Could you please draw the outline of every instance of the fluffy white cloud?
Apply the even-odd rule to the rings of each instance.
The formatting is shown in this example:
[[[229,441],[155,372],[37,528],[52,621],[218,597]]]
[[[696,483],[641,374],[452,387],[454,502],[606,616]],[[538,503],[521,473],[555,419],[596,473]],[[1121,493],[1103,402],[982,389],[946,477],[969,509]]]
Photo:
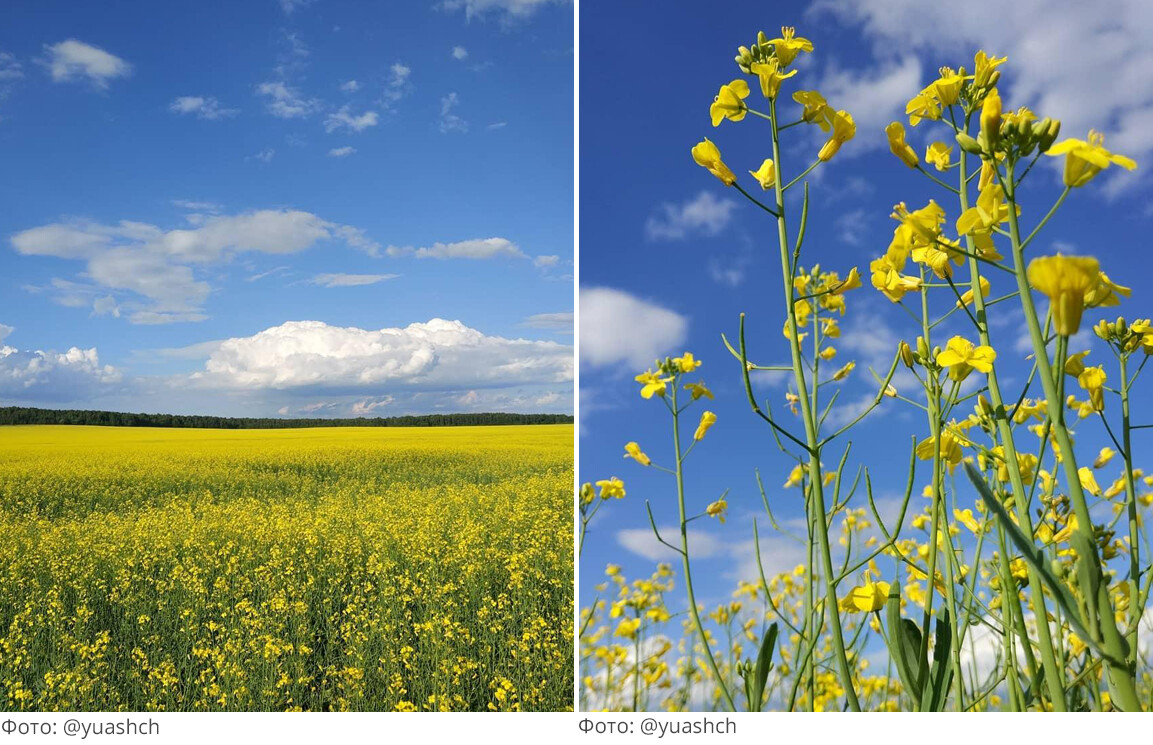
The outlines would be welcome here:
[[[271,148],[266,148],[251,156],[246,156],[245,160],[254,159],[267,164],[275,157],[275,150]]]
[[[842,20],[863,26],[859,38],[872,39],[877,58],[894,63],[896,58],[911,51],[932,55],[934,68],[939,61],[971,67],[973,53],[979,48],[1009,59],[1003,74],[1002,94],[1009,108],[1025,104],[1042,115],[1061,119],[1062,135],[1083,138],[1091,126],[1107,133],[1106,147],[1141,161],[1153,151],[1153,80],[1146,72],[1153,64],[1153,49],[1147,41],[1153,34],[1153,5],[1143,0],[1109,0],[1087,4],[1076,0],[1022,0],[1011,3],[994,0],[975,0],[963,4],[925,3],[914,0],[822,0],[809,11],[815,14],[831,12]],[[859,115],[872,116],[877,104],[867,98],[854,108],[834,97],[834,91],[821,87],[831,101]],[[930,81],[922,74],[903,94],[905,100]],[[1138,180],[1117,174],[1114,189]],[[896,67],[912,69],[915,63],[904,60]],[[884,103],[892,104],[897,95],[894,89]],[[884,146],[885,138],[876,136],[874,145]],[[874,118],[871,126],[886,122]],[[864,130],[858,117],[858,132]]]
[[[409,94],[413,87],[410,82],[412,69],[399,61],[389,67],[389,76],[381,96],[380,103],[387,112],[394,112],[399,101]]]
[[[223,108],[215,97],[187,96],[175,98],[168,107],[170,111],[180,114],[192,114],[202,119],[215,120],[236,115],[240,110]]]
[[[687,335],[688,320],[678,313],[640,299],[623,291],[604,287],[589,287],[580,289],[580,354],[582,362],[594,366],[603,366],[623,364],[631,368],[642,368],[652,365],[654,359],[672,351],[684,342]]]
[[[547,268],[557,266],[559,263],[560,257],[557,255],[542,255],[533,258],[533,265],[539,268]]]
[[[387,280],[395,278],[400,275],[394,274],[360,274],[327,273],[315,275],[310,283],[328,288],[371,285]]]
[[[870,149],[886,146],[887,141],[883,134],[884,127],[891,121],[900,120],[907,124],[903,116],[906,102],[930,81],[924,79],[922,64],[916,56],[909,55],[900,59],[883,61],[879,65],[858,71],[842,69],[831,66],[824,71],[819,88],[832,106],[849,111],[853,116],[859,135],[843,146],[841,154],[863,153]]]
[[[3,342],[5,338],[13,332],[14,328],[10,326],[4,324],[0,324],[0,342]]]
[[[329,114],[325,121],[324,126],[326,132],[331,133],[338,130],[343,129],[359,133],[365,129],[377,125],[378,121],[378,114],[374,111],[368,111],[358,115],[352,114],[349,106],[344,106],[336,112]]]
[[[465,60],[468,56],[468,52],[466,48],[462,46],[453,46],[451,53],[452,57],[457,60]]]
[[[20,254],[45,256],[84,261],[90,286],[66,281],[53,282],[53,287],[67,300],[79,297],[80,301],[63,304],[89,305],[98,287],[126,292],[134,299],[119,306],[129,311],[131,322],[150,324],[203,319],[202,306],[212,289],[208,282],[198,277],[197,272],[239,253],[289,254],[302,252],[323,241],[338,240],[368,253],[376,253],[379,246],[365,237],[359,229],[326,221],[311,213],[294,210],[262,210],[230,216],[191,216],[192,227],[165,231],[157,226],[124,220],[114,226],[82,221],[51,224],[26,230],[11,236],[11,244]]]
[[[108,365],[101,365],[96,348],[84,349],[73,347],[62,353],[20,350],[10,346],[0,346],[0,395],[22,402],[47,401],[68,401],[82,399],[99,393],[101,388],[106,388],[121,381],[123,375],[115,368]],[[3,330],[11,327],[0,327],[0,338],[7,334]]]
[[[454,110],[459,104],[459,98],[457,92],[452,92],[441,99],[441,108],[439,124],[440,131],[445,134],[455,132],[466,133],[468,130],[468,122],[455,113]]]
[[[74,39],[70,39],[50,46],[44,46],[47,57],[45,63],[48,67],[54,81],[59,82],[86,79],[99,88],[105,88],[111,79],[127,76],[131,73],[131,65],[122,59],[102,49]]]
[[[340,88],[342,91],[351,93],[359,90],[360,86],[359,82],[355,80],[349,80],[340,85]]]
[[[288,322],[248,337],[227,339],[213,350],[203,372],[191,376],[199,385],[243,389],[281,389],[319,388],[343,391],[360,388],[400,387],[427,390],[448,390],[470,388],[496,388],[528,384],[564,383],[573,380],[573,347],[555,343],[488,336],[457,321],[434,319],[426,323],[414,323],[406,327],[375,330],[333,326],[317,321]]]
[[[266,98],[267,110],[274,116],[281,118],[299,118],[306,117],[316,112],[320,107],[320,102],[314,99],[308,99],[302,96],[299,90],[282,81],[271,81],[262,83],[257,86],[257,93]]]
[[[729,223],[737,203],[730,199],[719,199],[710,192],[702,191],[694,198],[681,204],[666,203],[661,205],[657,214],[649,217],[645,227],[646,236],[651,240],[680,240],[692,235],[712,236],[721,232]]]
[[[527,258],[523,251],[512,241],[499,237],[483,239],[474,239],[449,243],[437,242],[428,247],[390,246],[385,251],[391,256],[412,256],[420,258],[450,259],[454,258],[477,259],[487,259],[500,257]]]
[[[355,153],[356,149],[350,145],[337,148],[333,148],[328,151],[328,155],[331,157],[343,158]]]

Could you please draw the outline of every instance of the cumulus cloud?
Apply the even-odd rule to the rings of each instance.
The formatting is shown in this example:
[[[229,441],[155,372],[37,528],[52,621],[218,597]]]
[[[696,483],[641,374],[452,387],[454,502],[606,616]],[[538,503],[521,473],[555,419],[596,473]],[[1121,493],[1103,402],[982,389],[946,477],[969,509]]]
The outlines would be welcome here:
[[[1144,72],[1153,66],[1153,49],[1147,41],[1153,34],[1153,6],[1142,0],[1115,0],[1089,4],[1073,0],[1023,0],[1009,4],[995,0],[976,0],[964,4],[924,3],[913,0],[822,0],[812,7],[812,14],[830,13],[845,21],[862,26],[860,37],[873,40],[875,56],[898,69],[913,69],[913,61],[892,59],[913,51],[932,56],[931,69],[939,64],[972,65],[972,54],[979,48],[1009,59],[1003,75],[1002,94],[1008,107],[1027,105],[1042,116],[1051,116],[1062,120],[1062,135],[1083,138],[1091,126],[1107,133],[1106,147],[1141,161],[1153,151],[1153,79]],[[876,104],[866,98],[866,105],[851,107],[830,95],[829,100],[855,113],[872,117]],[[1110,184],[1116,191],[1138,180],[1120,174]],[[902,94],[905,99],[930,81],[922,75]],[[885,121],[873,117],[870,126],[884,126]],[[878,135],[872,143],[880,148],[886,141]],[[894,89],[885,103],[892,104],[897,95]],[[1069,49],[1076,49],[1075,63],[1071,63]],[[858,118],[858,132],[865,131]]]
[[[109,80],[130,75],[132,69],[131,65],[122,59],[102,49],[74,39],[70,39],[50,46],[45,46],[46,64],[54,81],[59,82],[86,80],[99,88],[106,88]]]
[[[359,82],[355,80],[350,80],[341,84],[340,88],[342,91],[351,93],[359,90],[360,86]]]
[[[427,258],[444,259],[462,258],[469,259],[488,259],[501,257],[528,258],[517,244],[505,238],[494,237],[485,239],[473,239],[448,243],[437,242],[428,247],[390,246],[385,251],[391,256],[411,256],[421,259]]]
[[[695,197],[681,204],[666,203],[661,205],[656,215],[650,216],[645,225],[646,236],[651,240],[679,240],[694,235],[713,236],[719,234],[730,222],[737,203],[730,199],[719,199],[710,192],[702,191]]]
[[[653,360],[672,351],[683,343],[687,335],[688,320],[682,315],[619,290],[605,287],[589,287],[580,289],[580,360],[592,366],[626,365],[631,368],[642,368],[652,365]]]
[[[390,112],[395,111],[397,104],[413,90],[410,81],[412,69],[399,61],[389,67],[389,75],[382,94],[380,102],[386,111]]]
[[[0,395],[21,402],[50,401],[56,402],[77,400],[97,394],[122,380],[120,371],[109,365],[101,365],[96,348],[84,349],[73,347],[62,353],[22,350],[9,346],[0,346]],[[0,326],[0,339],[10,332],[12,328]]]
[[[334,273],[325,273],[314,276],[310,282],[319,286],[328,288],[339,287],[361,286],[374,284],[397,277],[397,274],[356,274]]]
[[[199,385],[238,389],[330,389],[338,392],[385,386],[427,390],[447,390],[471,388],[496,388],[528,384],[564,383],[573,380],[573,347],[556,343],[488,336],[457,321],[434,319],[405,327],[374,330],[332,326],[319,321],[295,321],[276,326],[249,337],[227,339],[217,346],[205,364],[205,370],[191,377]]]
[[[560,257],[557,255],[541,255],[533,258],[533,265],[541,269],[557,266],[559,263]]]
[[[275,150],[271,148],[266,148],[250,156],[246,156],[245,160],[254,159],[267,164],[275,157]]]
[[[282,81],[270,81],[262,83],[257,86],[257,93],[266,99],[266,107],[269,113],[276,117],[289,119],[306,117],[316,112],[320,107],[320,102],[314,99],[309,99],[302,96],[299,90]]]
[[[11,245],[19,254],[85,261],[87,285],[65,281],[53,282],[53,289],[66,299],[81,298],[82,302],[64,304],[87,305],[98,290],[102,296],[110,289],[125,293],[131,300],[117,306],[130,312],[128,318],[134,323],[152,324],[205,319],[202,308],[212,288],[202,277],[207,267],[222,263],[239,253],[292,254],[302,252],[321,242],[336,240],[368,253],[376,253],[379,247],[356,228],[327,221],[311,213],[295,210],[263,210],[228,216],[193,216],[192,227],[165,230],[153,225],[126,220],[111,226],[88,221],[75,221],[45,225],[20,232],[10,238]]]
[[[333,148],[328,151],[328,155],[332,157],[343,158],[355,153],[356,149],[350,145],[337,148]]]
[[[168,109],[174,113],[195,115],[199,119],[214,120],[230,117],[240,113],[238,109],[223,108],[215,97],[187,96],[175,98],[170,104]]]
[[[336,112],[329,114],[324,123],[325,132],[330,133],[342,129],[358,133],[370,127],[376,126],[378,122],[378,114],[374,111],[367,111],[358,115],[351,113],[349,106],[344,106]]]
[[[831,66],[823,73],[819,88],[833,107],[849,111],[853,115],[858,135],[844,145],[841,154],[862,153],[888,144],[882,130],[890,121],[903,120],[905,103],[927,84],[920,60],[912,54],[899,59],[882,61],[879,65],[858,71],[843,69]]]
[[[468,56],[468,52],[466,48],[462,46],[454,46],[451,51],[452,57],[457,60],[465,60]]]

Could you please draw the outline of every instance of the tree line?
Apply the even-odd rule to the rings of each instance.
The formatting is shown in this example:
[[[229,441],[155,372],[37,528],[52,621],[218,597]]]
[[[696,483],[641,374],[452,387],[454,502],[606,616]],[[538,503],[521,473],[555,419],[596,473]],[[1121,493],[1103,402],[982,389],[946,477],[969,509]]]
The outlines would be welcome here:
[[[22,407],[0,407],[0,425],[32,425],[36,424],[190,428],[246,429],[360,426],[365,427],[418,427],[553,424],[574,423],[574,416],[565,414],[467,413],[415,415],[384,417],[334,419],[328,418],[260,418],[193,415],[133,413],[87,410],[49,409]]]

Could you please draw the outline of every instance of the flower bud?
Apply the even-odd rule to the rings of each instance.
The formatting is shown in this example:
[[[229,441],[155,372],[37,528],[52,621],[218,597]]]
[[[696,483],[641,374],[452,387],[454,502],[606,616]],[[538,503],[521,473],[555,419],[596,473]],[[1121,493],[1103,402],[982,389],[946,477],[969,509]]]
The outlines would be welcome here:
[[[1097,336],[1103,340],[1108,341],[1112,334],[1111,324],[1103,319],[1094,326],[1094,331]]]
[[[924,338],[919,335],[916,342],[916,348],[919,358],[923,360],[929,358],[929,350],[928,345]]]
[[[959,132],[955,138],[961,149],[968,153],[977,155],[981,154],[981,145],[976,139],[965,133]]]
[[[913,352],[908,343],[903,340],[899,344],[898,350],[902,362],[907,368],[912,369],[915,361],[913,356]]]
[[[1048,126],[1044,134],[1039,137],[1038,144],[1039,149],[1042,153],[1047,152],[1059,134],[1061,124],[1059,120],[1046,118],[1044,121],[1048,122]]]
[[[984,100],[980,117],[981,127],[981,132],[984,136],[986,142],[991,149],[996,147],[1000,134],[1000,129],[1002,118],[1002,102],[997,90],[994,88],[989,91]]]

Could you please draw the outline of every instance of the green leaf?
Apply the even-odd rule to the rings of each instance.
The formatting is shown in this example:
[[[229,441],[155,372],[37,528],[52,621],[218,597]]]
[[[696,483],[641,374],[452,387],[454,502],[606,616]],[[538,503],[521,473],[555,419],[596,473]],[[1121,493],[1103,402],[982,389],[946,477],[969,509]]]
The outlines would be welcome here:
[[[886,616],[889,633],[887,639],[892,657],[896,664],[899,676],[905,689],[908,693],[915,706],[919,706],[922,690],[918,677],[917,668],[914,664],[919,654],[921,634],[917,626],[912,620],[901,618],[899,583],[895,581],[891,583],[886,608]]]
[[[950,622],[948,610],[941,610],[937,615],[932,667],[930,673],[930,687],[926,692],[929,698],[927,705],[923,706],[923,711],[943,711],[953,676],[949,658],[951,647]]]
[[[752,710],[759,711],[761,706],[768,675],[772,668],[772,659],[778,635],[778,624],[774,622],[766,631],[762,643],[757,659],[755,677],[753,688],[755,698]]]

